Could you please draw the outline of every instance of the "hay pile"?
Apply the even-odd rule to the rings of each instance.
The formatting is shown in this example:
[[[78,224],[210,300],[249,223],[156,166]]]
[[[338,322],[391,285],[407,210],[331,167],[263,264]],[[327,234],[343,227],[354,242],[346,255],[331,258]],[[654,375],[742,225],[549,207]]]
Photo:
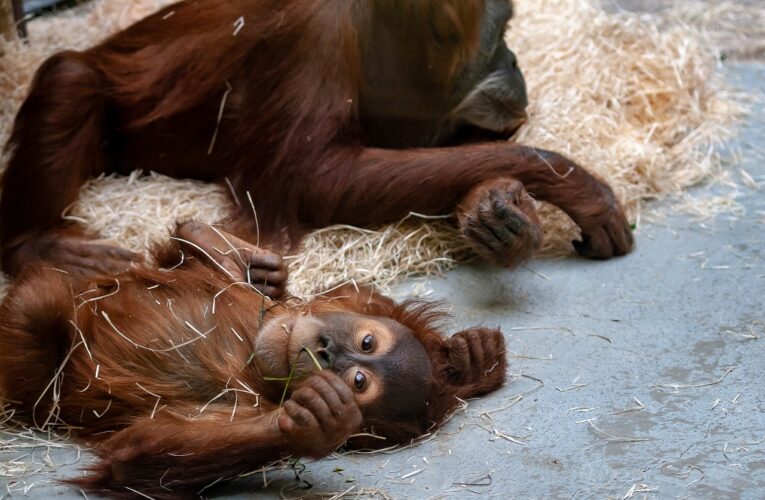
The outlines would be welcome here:
[[[711,38],[725,56],[740,58],[755,58],[765,56],[765,8],[754,8],[759,0],[749,0],[744,4],[737,2],[708,3],[696,0],[681,3],[672,6],[665,14],[667,22],[680,21],[699,27],[710,34]]]
[[[517,15],[507,36],[511,47],[518,53],[530,87],[531,119],[518,138],[524,143],[563,152],[609,180],[627,207],[633,221],[637,219],[642,201],[675,193],[708,178],[719,167],[718,146],[729,134],[732,120],[740,111],[716,74],[718,56],[699,31],[684,24],[659,27],[659,21],[626,13],[609,14],[591,0],[516,0]],[[373,231],[344,228],[325,229],[310,236],[298,256],[291,261],[294,293],[306,294],[321,286],[349,279],[386,286],[407,276],[438,273],[469,257],[455,231],[442,221],[414,224],[411,219],[400,225]],[[84,188],[82,200],[69,211],[69,217],[132,249],[143,250],[150,240],[163,238],[176,219],[193,217],[209,221],[221,220],[230,208],[224,190],[213,186],[158,177],[109,178],[94,181]],[[14,115],[35,69],[46,55],[63,48],[84,48],[168,2],[164,0],[101,0],[77,10],[77,14],[65,13],[30,24],[30,45],[8,44],[1,50],[0,67],[0,142],[6,142]],[[544,207],[545,254],[569,254],[576,231],[568,219],[550,207]]]

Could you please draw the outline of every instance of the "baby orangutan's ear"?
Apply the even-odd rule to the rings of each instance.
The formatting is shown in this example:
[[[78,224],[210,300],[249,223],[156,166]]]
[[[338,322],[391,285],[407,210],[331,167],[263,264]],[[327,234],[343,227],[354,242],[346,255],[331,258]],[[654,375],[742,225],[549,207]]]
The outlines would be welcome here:
[[[475,327],[458,333],[445,340],[443,346],[445,352],[447,364],[444,373],[447,383],[456,388],[455,396],[462,399],[478,396],[495,390],[502,386],[505,380],[506,362],[505,342],[502,333],[497,329]]]

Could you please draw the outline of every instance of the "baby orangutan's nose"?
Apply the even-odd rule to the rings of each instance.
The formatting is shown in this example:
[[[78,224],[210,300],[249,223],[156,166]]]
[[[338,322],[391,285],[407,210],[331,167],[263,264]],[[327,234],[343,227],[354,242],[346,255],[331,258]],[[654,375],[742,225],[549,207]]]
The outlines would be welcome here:
[[[333,339],[329,335],[322,333],[319,337],[319,344],[320,346],[317,350],[316,354],[319,361],[323,366],[321,367],[330,369],[334,368],[335,362],[335,344]]]

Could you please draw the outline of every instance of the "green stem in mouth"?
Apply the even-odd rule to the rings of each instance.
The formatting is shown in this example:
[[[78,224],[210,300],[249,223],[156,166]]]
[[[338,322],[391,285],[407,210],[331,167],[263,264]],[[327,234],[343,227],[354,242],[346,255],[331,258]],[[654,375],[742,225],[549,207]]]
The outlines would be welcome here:
[[[301,352],[306,352],[310,357],[318,369],[319,371],[323,371],[323,369],[321,365],[312,351],[312,350],[305,346],[301,348]]]
[[[254,349],[252,353],[249,357],[247,361],[245,366],[246,366],[250,365],[255,358],[256,354],[256,352]]]
[[[289,374],[287,378],[282,396],[279,405],[280,409],[282,407],[287,395],[288,388],[293,377],[294,373],[295,366],[294,363],[291,367]]]
[[[259,332],[262,328],[266,311],[265,304],[265,300],[261,301],[261,305],[259,313],[259,323],[258,330]]]
[[[263,377],[263,380],[268,381],[281,381],[286,382],[282,396],[279,405],[281,409],[286,398],[289,386],[294,377],[295,365],[296,364],[292,364],[290,370],[288,377],[285,378],[281,377]],[[313,361],[317,367],[319,371],[323,371],[322,367],[318,360],[310,349],[306,347],[302,347],[300,352],[306,352],[310,357]]]

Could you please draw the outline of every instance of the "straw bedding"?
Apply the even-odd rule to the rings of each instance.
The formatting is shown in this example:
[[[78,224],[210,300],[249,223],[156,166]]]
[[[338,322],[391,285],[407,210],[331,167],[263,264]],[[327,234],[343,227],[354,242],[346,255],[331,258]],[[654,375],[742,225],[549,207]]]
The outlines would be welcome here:
[[[633,221],[638,221],[642,202],[680,192],[717,174],[722,167],[718,152],[742,110],[717,74],[719,54],[704,41],[720,40],[737,53],[749,54],[744,48],[762,49],[765,33],[743,45],[725,18],[712,21],[702,9],[686,13],[704,26],[723,23],[715,39],[687,24],[629,14],[605,12],[594,0],[516,0],[517,15],[507,36],[511,47],[518,53],[530,87],[531,121],[520,133],[520,142],[563,152],[607,179],[625,204]],[[438,274],[471,256],[447,220],[410,218],[401,223],[373,230],[344,227],[327,228],[313,233],[290,261],[294,293],[310,294],[320,287],[351,279],[385,288],[406,277]],[[175,220],[195,218],[212,222],[225,218],[232,206],[224,189],[217,186],[136,173],[126,178],[112,177],[95,180],[83,188],[80,201],[68,210],[65,217],[133,250],[144,250],[151,242],[166,237]],[[169,2],[165,0],[100,0],[71,12],[32,22],[30,44],[0,41],[0,144],[7,141],[15,114],[38,64],[58,49],[86,47]],[[18,433],[7,428],[0,444],[0,477],[9,479],[9,488],[22,491],[35,485],[27,476],[55,468],[53,463],[15,458],[24,450],[40,447],[49,450],[64,445],[20,429]],[[571,252],[570,241],[577,236],[571,221],[551,207],[544,207],[545,255],[563,255]],[[718,4],[720,14],[741,15],[741,11]],[[756,10],[746,19],[762,19],[765,10]]]

